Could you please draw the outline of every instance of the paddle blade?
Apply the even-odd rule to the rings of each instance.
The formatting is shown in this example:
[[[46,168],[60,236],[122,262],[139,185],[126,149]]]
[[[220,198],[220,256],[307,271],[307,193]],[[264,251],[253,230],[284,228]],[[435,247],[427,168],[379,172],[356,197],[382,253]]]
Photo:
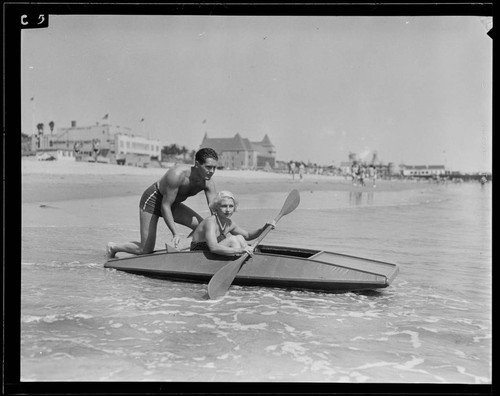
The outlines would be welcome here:
[[[238,259],[226,265],[215,273],[211,279],[208,285],[208,295],[210,299],[215,299],[222,296],[226,293],[240,269],[243,263],[249,256],[248,253]]]
[[[299,190],[293,189],[289,194],[281,210],[276,219],[277,222],[281,217],[290,213],[294,210],[296,209],[300,202],[300,195],[298,191]]]

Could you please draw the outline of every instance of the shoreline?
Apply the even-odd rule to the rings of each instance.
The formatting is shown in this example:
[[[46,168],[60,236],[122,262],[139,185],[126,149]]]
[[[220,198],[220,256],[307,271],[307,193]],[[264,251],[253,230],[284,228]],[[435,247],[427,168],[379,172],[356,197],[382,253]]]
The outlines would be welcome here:
[[[21,166],[22,203],[51,202],[74,199],[101,198],[135,195],[138,199],[146,188],[160,178],[169,168],[143,168],[127,166],[96,163],[68,161],[37,161],[31,158],[23,158]],[[371,181],[367,181],[366,186],[353,186],[350,179],[346,179],[341,176],[332,176],[309,174],[305,174],[302,182],[296,174],[294,181],[289,174],[260,171],[240,170],[217,170],[214,177],[217,190],[230,190],[236,195],[266,192],[287,192],[294,188],[300,191],[348,191],[357,192],[398,191],[411,189],[428,188],[429,184],[419,182],[395,180],[377,180],[377,187],[373,189]]]

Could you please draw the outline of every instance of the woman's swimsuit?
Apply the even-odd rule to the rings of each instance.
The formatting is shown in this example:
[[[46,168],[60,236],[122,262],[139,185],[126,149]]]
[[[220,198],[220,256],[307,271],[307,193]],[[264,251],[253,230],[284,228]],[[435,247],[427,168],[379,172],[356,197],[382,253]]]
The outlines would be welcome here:
[[[140,204],[139,205],[141,209],[149,213],[151,213],[160,217],[162,216],[161,207],[163,196],[160,192],[158,188],[158,183],[154,183],[154,184],[147,188],[144,192],[140,200]]]
[[[192,241],[190,246],[190,250],[192,251],[197,250],[201,250],[206,251],[210,250],[208,246],[207,242],[203,241],[204,242],[196,242]],[[216,215],[217,223],[218,223],[221,234],[217,237],[217,242],[219,243],[224,240],[227,236],[227,232],[225,233],[224,234],[224,229],[221,225],[221,224]]]

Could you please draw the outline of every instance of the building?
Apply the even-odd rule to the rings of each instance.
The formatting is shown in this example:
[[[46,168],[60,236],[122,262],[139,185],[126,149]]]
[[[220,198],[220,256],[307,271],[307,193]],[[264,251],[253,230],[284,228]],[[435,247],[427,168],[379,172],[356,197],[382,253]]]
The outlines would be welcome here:
[[[87,126],[77,126],[76,121],[72,121],[71,127],[62,127],[57,129],[55,134],[38,134],[33,140],[34,148],[37,153],[72,151],[76,159],[82,161],[94,161],[145,166],[152,159],[161,159],[161,152],[162,146],[159,140],[152,140],[139,136],[134,136],[130,128],[106,124]]]
[[[119,133],[115,134],[114,154],[117,163],[139,166],[145,166],[151,162],[151,160],[161,160],[161,152],[162,146],[159,140],[150,140],[143,137]]]
[[[420,177],[429,178],[445,176],[449,176],[451,173],[450,171],[446,170],[444,165],[401,165],[402,176],[407,177]]]
[[[345,176],[347,175],[351,175],[352,169],[352,162],[350,161],[342,161],[339,166],[341,174]]]
[[[267,134],[266,134],[261,142],[251,142],[246,138],[242,138],[238,132],[233,138],[209,138],[206,133],[199,148],[209,147],[215,150],[219,157],[219,165],[227,169],[263,169],[274,168],[276,164],[275,153],[275,147],[271,142]]]

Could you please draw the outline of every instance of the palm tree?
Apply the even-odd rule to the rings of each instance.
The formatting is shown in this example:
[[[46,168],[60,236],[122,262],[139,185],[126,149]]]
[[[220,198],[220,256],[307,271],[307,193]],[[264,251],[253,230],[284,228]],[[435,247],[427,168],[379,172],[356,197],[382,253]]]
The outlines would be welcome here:
[[[50,120],[49,125],[51,132],[51,136],[55,125],[55,124],[52,120],[51,122]]]
[[[44,124],[43,123],[39,123],[38,125],[37,123],[37,127],[38,133],[39,135],[43,135],[44,128]]]

